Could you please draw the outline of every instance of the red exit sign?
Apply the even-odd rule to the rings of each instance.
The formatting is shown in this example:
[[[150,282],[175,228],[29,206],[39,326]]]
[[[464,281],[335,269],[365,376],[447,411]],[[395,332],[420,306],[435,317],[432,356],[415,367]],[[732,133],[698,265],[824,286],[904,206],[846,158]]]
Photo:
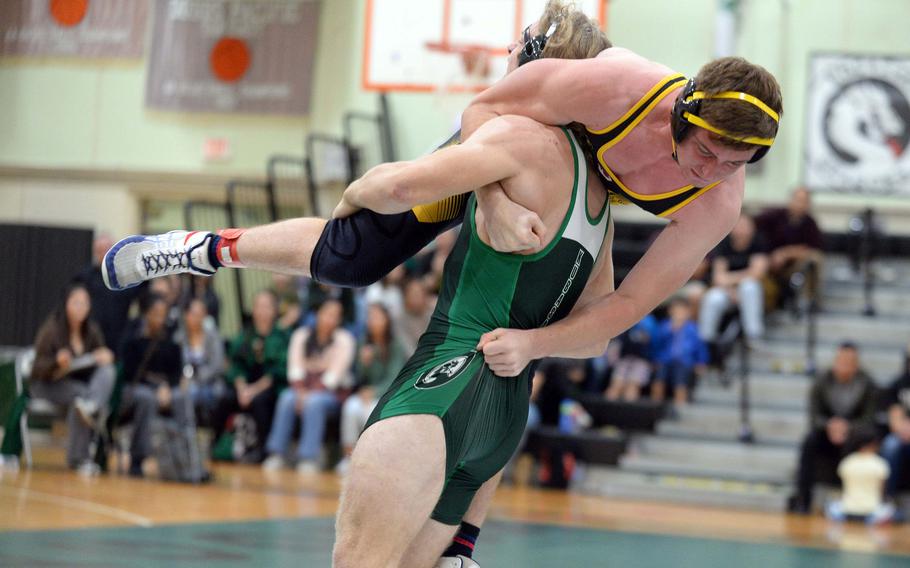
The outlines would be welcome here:
[[[205,161],[225,161],[231,158],[230,144],[229,140],[225,138],[209,138],[205,140],[203,147],[203,156]]]

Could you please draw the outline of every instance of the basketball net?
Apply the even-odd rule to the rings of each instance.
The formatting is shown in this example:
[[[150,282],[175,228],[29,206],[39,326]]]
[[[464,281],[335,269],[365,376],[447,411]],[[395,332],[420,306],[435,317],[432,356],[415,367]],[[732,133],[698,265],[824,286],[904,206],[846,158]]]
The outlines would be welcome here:
[[[455,123],[463,110],[473,96],[487,87],[492,83],[491,72],[491,49],[484,46],[426,43],[427,50],[444,53],[450,61],[459,63],[447,65],[444,72],[438,76],[434,93],[434,100],[437,110],[444,116],[452,116]]]

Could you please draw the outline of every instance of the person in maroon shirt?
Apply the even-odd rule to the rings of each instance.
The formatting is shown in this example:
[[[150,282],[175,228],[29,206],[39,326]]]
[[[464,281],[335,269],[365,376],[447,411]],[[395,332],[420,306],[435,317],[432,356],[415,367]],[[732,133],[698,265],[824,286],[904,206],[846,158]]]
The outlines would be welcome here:
[[[786,208],[773,208],[765,211],[757,217],[756,223],[769,248],[770,269],[769,274],[776,283],[779,291],[778,303],[785,299],[790,287],[790,283],[795,274],[800,273],[805,275],[805,290],[809,299],[817,305],[820,298],[820,278],[824,259],[822,233],[810,213],[811,205],[810,195],[807,189],[801,187],[794,190]]]

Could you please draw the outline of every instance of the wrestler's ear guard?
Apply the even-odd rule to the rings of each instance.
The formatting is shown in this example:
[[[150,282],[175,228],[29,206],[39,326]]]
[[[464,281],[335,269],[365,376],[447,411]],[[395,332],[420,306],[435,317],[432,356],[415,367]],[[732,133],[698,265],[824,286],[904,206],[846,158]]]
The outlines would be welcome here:
[[[742,137],[733,135],[710,124],[699,116],[701,101],[707,99],[721,99],[738,100],[749,103],[758,108],[777,122],[779,122],[780,115],[759,99],[746,93],[735,91],[726,91],[710,95],[702,91],[697,90],[695,80],[690,78],[677,98],[671,111],[671,128],[674,142],[678,146],[690,132],[691,125],[695,125],[730,139],[759,146],[748,163],[756,162],[765,156],[773,143],[775,138],[764,138],[752,136]]]
[[[531,38],[530,35],[530,25],[523,30],[522,35],[523,46],[518,54],[518,65],[519,67],[527,63],[541,58],[544,49],[548,40],[553,34],[557,27],[557,23],[553,22],[549,27],[545,34],[540,34]]]

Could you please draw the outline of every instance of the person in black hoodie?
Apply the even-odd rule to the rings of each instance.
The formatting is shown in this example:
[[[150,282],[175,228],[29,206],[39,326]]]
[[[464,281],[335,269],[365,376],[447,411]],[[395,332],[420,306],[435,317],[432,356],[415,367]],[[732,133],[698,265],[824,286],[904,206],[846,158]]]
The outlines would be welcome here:
[[[180,348],[167,333],[165,325],[169,307],[168,302],[161,295],[151,294],[142,302],[142,316],[134,334],[126,339],[123,346],[123,374],[125,385],[122,412],[134,422],[130,452],[131,456],[129,475],[142,478],[142,462],[152,451],[151,430],[153,418],[159,413],[173,416],[179,424],[185,424],[188,419],[185,402],[178,388],[182,367],[182,354]]]
[[[839,461],[844,457],[851,434],[859,426],[873,426],[875,411],[875,387],[872,379],[860,367],[857,345],[845,341],[838,347],[832,367],[815,381],[810,393],[810,425],[809,432],[802,445],[797,476],[797,492],[789,501],[790,512],[808,513],[811,509],[813,483],[820,479],[837,484],[836,468]]]
[[[890,475],[886,483],[885,492],[887,497],[895,497],[910,469],[910,343],[904,354],[904,368],[902,373],[890,386],[885,395],[885,400],[887,407],[889,432],[881,446],[880,453],[890,465]]]

